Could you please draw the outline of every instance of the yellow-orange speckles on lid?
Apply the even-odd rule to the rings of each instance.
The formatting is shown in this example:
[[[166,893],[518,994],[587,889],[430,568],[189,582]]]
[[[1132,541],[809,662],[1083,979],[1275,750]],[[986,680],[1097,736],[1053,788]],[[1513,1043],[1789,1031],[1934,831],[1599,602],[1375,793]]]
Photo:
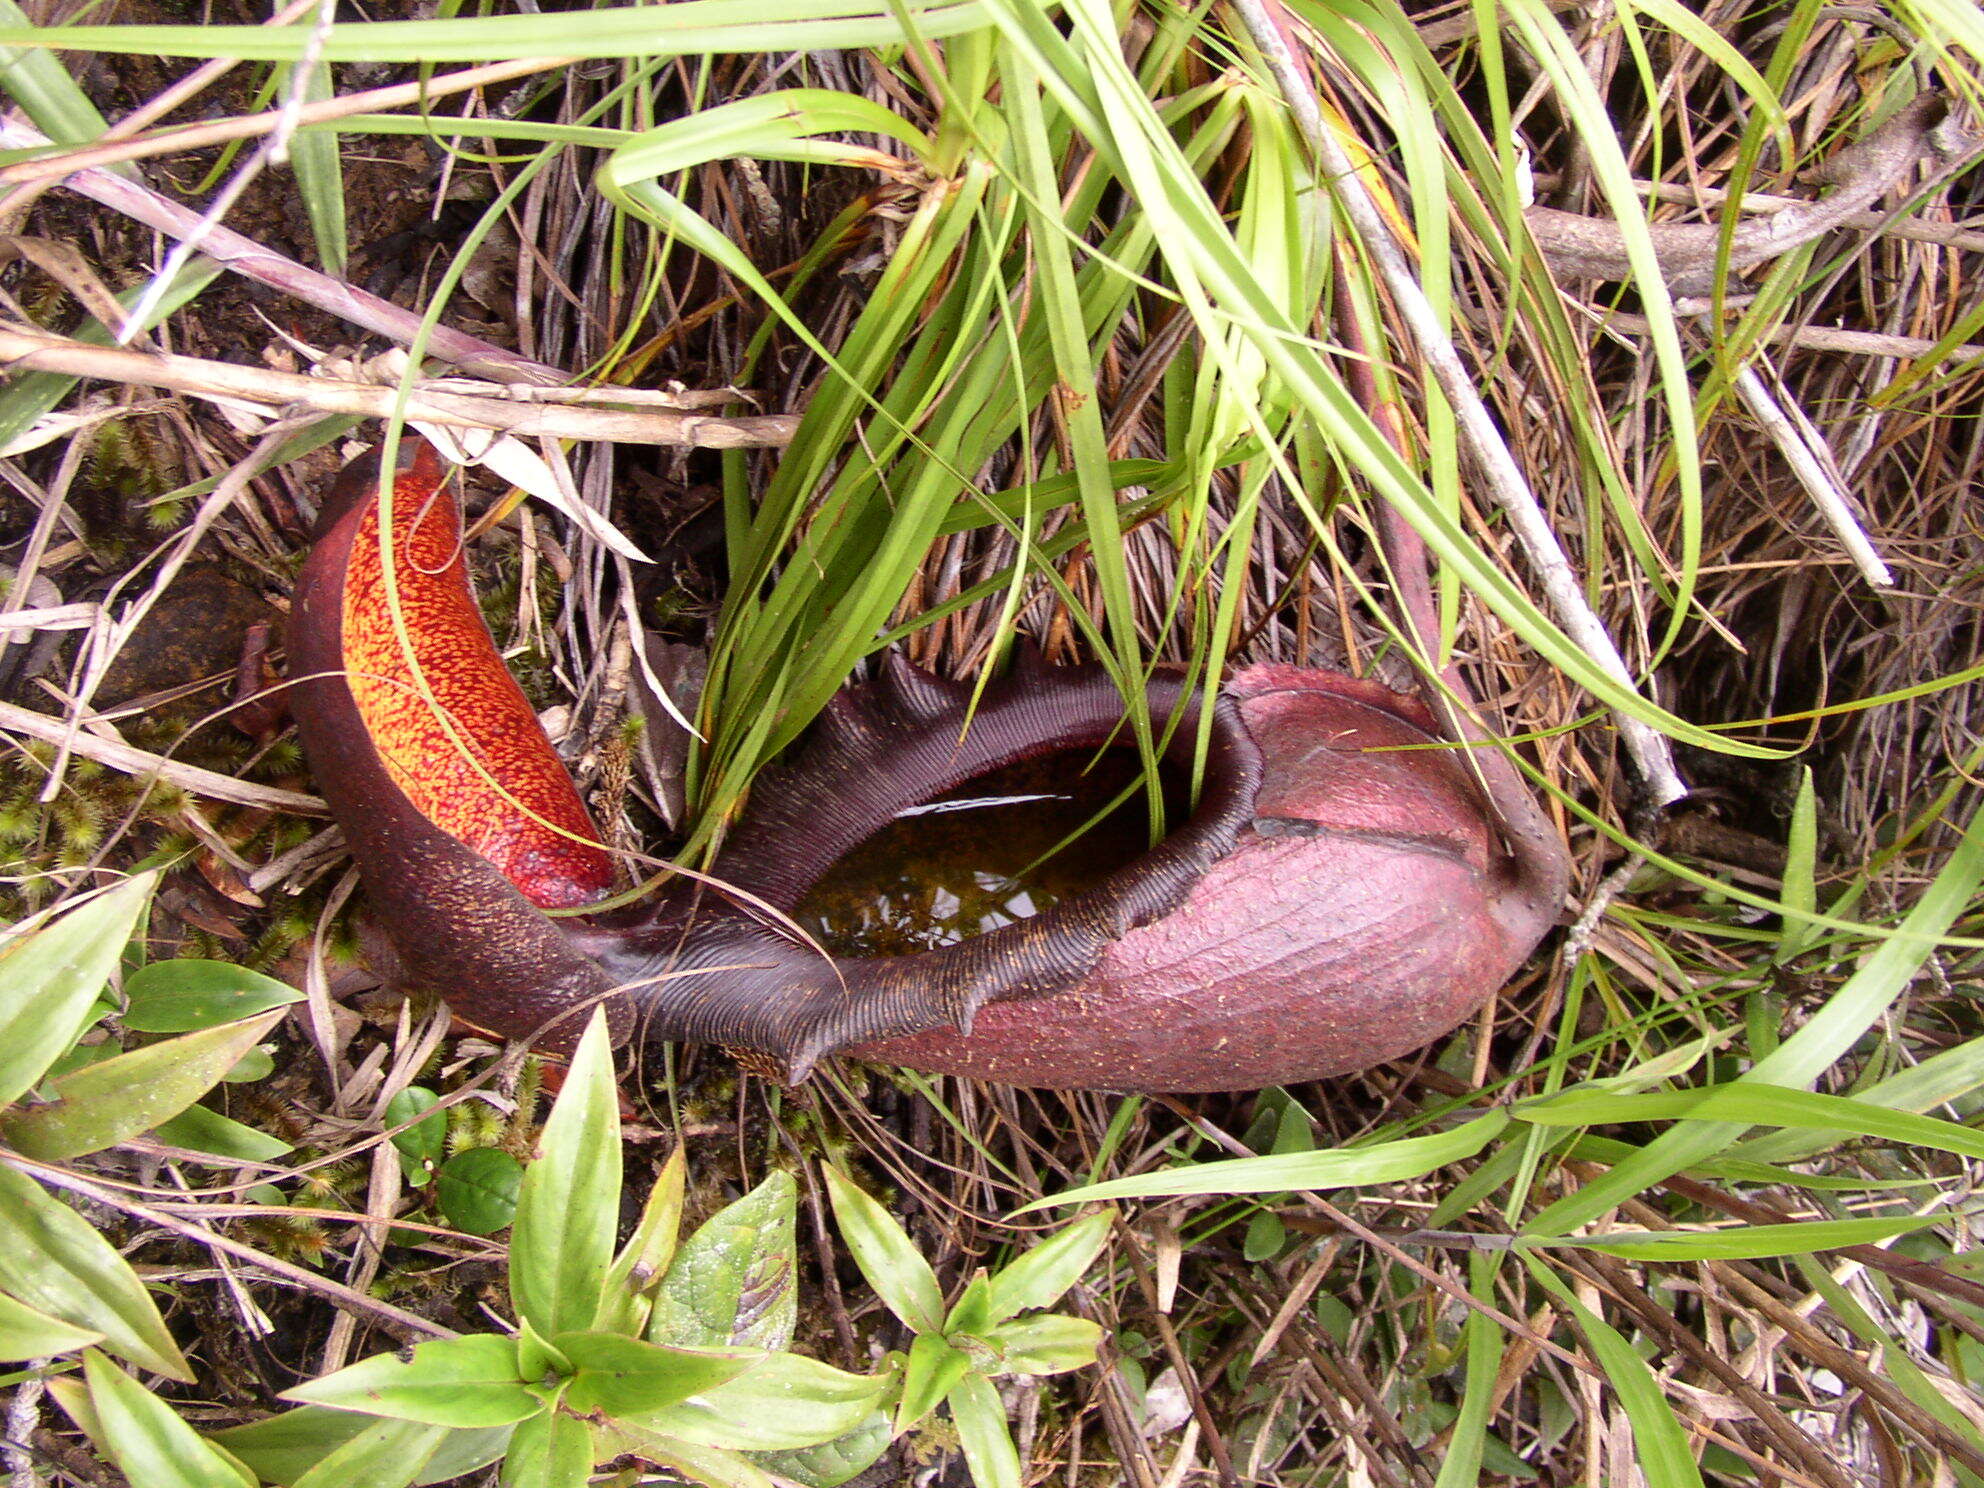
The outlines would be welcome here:
[[[436,486],[433,469],[418,467],[398,477],[394,494],[392,558],[404,639],[394,623],[382,559],[379,502],[367,503],[352,543],[343,590],[342,646],[350,691],[371,739],[394,782],[423,815],[495,865],[534,903],[549,908],[575,907],[599,899],[611,885],[611,864],[589,815],[520,689],[503,665],[470,589],[462,557],[460,511],[444,483]]]

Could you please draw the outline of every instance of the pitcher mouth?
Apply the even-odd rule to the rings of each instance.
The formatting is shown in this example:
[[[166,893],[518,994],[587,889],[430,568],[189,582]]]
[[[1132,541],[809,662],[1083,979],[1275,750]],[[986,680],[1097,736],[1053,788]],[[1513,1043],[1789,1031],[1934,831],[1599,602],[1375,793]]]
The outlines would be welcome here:
[[[762,773],[711,870],[725,894],[675,879],[635,912],[554,920],[542,911],[596,903],[612,879],[601,837],[483,625],[460,551],[460,512],[434,451],[409,438],[391,483],[358,461],[333,486],[292,610],[290,649],[302,743],[385,927],[415,978],[436,987],[467,1021],[504,1036],[568,1044],[584,1007],[606,1002],[617,1032],[752,1050],[798,1080],[825,1054],[955,1027],[968,1044],[979,1008],[1054,999],[1108,1008],[1113,955],[1133,936],[1167,924],[1229,855],[1279,836],[1312,843],[1288,871],[1309,873],[1334,844],[1398,829],[1408,855],[1439,839],[1474,844],[1480,934],[1500,937],[1494,876],[1515,861],[1497,847],[1493,814],[1442,751],[1398,755],[1385,775],[1337,763],[1334,778],[1301,762],[1349,719],[1432,743],[1423,709],[1373,684],[1308,668],[1254,668],[1209,702],[1179,674],[1156,673],[1128,703],[1100,667],[1051,667],[1030,650],[978,693],[885,656],[876,679],[838,693],[798,751]],[[990,770],[1051,753],[1093,749],[1127,738],[1131,708],[1143,709],[1172,761],[1201,771],[1198,806],[1162,842],[1043,912],[946,947],[906,955],[833,958],[774,927],[836,860],[902,811]],[[1341,961],[1361,929],[1317,920],[1315,955]],[[1294,730],[1272,723],[1267,757],[1242,708],[1261,719],[1309,717]],[[1314,718],[1271,700],[1281,694],[1330,701]],[[1245,921],[1246,904],[1213,904],[1208,924]],[[1247,1003],[1232,986],[1206,984],[1206,999]],[[1096,1088],[1121,1088],[1121,1077],[1097,1068]],[[1402,894],[1415,893],[1410,872],[1392,874]]]

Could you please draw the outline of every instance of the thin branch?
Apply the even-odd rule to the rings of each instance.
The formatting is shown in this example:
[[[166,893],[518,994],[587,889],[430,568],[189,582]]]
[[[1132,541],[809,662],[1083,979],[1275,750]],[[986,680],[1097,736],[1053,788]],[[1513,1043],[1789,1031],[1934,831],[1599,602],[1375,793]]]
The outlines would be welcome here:
[[[1867,583],[1879,591],[1893,588],[1893,577],[1853,511],[1844,482],[1821,439],[1794,407],[1788,411],[1774,398],[1751,363],[1737,370],[1733,386],[1742,402],[1767,433]]]
[[[403,345],[411,344],[421,328],[422,317],[369,292],[305,266],[222,225],[209,230],[202,246],[204,254],[227,269]],[[200,230],[200,214],[108,169],[61,166],[67,188],[178,240]],[[431,356],[501,383],[558,384],[570,381],[568,374],[445,325],[430,330],[426,349]],[[0,149],[46,147],[48,139],[12,114],[0,119]],[[85,151],[63,158],[68,160],[96,153]]]

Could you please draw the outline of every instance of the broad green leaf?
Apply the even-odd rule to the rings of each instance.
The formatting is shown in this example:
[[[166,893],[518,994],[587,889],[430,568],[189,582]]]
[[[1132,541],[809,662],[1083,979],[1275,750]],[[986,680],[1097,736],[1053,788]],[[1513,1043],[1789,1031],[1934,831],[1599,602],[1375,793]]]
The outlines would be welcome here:
[[[140,1280],[113,1247],[86,1221],[17,1170],[0,1163],[0,1290],[39,1312],[102,1335],[104,1347],[152,1371],[188,1382],[193,1377]]]
[[[1509,1116],[1499,1109],[1443,1133],[1386,1142],[1367,1147],[1215,1161],[1103,1182],[1039,1200],[1021,1208],[1021,1214],[1045,1206],[1130,1197],[1234,1194],[1326,1189],[1392,1182],[1421,1176],[1480,1152],[1508,1125]]]
[[[1984,1086],[1984,1037],[1974,1038],[1931,1055],[1874,1084],[1855,1090],[1852,1098],[1866,1104],[1917,1112],[1961,1098]],[[1794,1162],[1856,1137],[1853,1131],[1782,1130],[1746,1139],[1731,1150],[1739,1158],[1775,1163]]]
[[[350,1441],[388,1423],[370,1415],[306,1404],[256,1422],[212,1432],[209,1437],[271,1482],[291,1484]],[[448,1430],[413,1482],[418,1485],[445,1482],[474,1471],[501,1457],[513,1428],[506,1426]]]
[[[685,1345],[742,1346],[778,1351],[791,1343],[797,1321],[796,1254],[797,1187],[791,1174],[779,1171],[705,1222],[678,1250],[653,1298],[645,1336],[653,1342]]]
[[[222,1077],[223,1082],[234,1084],[255,1083],[267,1078],[274,1072],[274,1056],[268,1045],[256,1045],[248,1050]]]
[[[1272,1259],[1280,1253],[1287,1239],[1286,1227],[1274,1212],[1263,1210],[1255,1213],[1248,1223],[1242,1242],[1242,1259],[1250,1263],[1261,1263]]]
[[[822,1169],[841,1234],[856,1263],[878,1298],[900,1319],[921,1335],[939,1331],[943,1316],[942,1294],[935,1275],[900,1225],[877,1202],[830,1164]]]
[[[1723,1092],[1745,1083],[1785,1088],[1808,1086],[1845,1053],[1892,1005],[1960,914],[1969,908],[1979,883],[1984,880],[1984,811],[1972,816],[1961,841],[1899,927],[1862,962],[1859,969],[1800,1028]],[[1720,1153],[1745,1131],[1748,1122],[1695,1120],[1661,1134],[1631,1158],[1540,1211],[1525,1228],[1532,1234],[1565,1234],[1699,1160]]]
[[[83,1354],[84,1371],[102,1445],[129,1481],[150,1488],[257,1488],[253,1480],[182,1421],[170,1405],[121,1370],[99,1351],[91,1348]]]
[[[514,1339],[492,1335],[472,1335],[416,1345],[409,1360],[385,1353],[283,1392],[284,1399],[428,1424],[468,1428],[505,1426],[535,1413],[542,1404],[519,1380]]]
[[[0,1135],[19,1151],[40,1161],[57,1162],[99,1150],[147,1131],[187,1108],[214,1085],[286,1015],[278,1010],[238,1023],[207,1029],[146,1046],[86,1066],[53,1082],[50,1103],[22,1107],[0,1114]]]
[[[1650,1369],[1628,1341],[1602,1319],[1585,1307],[1568,1288],[1535,1257],[1523,1256],[1527,1269],[1568,1312],[1584,1335],[1626,1413],[1634,1441],[1639,1466],[1651,1488],[1703,1488],[1700,1472],[1689,1449],[1688,1437]]]
[[[595,1434],[592,1425],[559,1409],[549,1409],[518,1424],[505,1457],[498,1481],[501,1488],[583,1488],[590,1481],[595,1449]]]
[[[770,1472],[814,1488],[837,1488],[876,1464],[893,1439],[890,1415],[878,1409],[845,1435],[816,1447],[760,1455],[758,1461]]]
[[[261,1420],[208,1433],[208,1439],[244,1462],[262,1478],[286,1485],[301,1477],[341,1447],[381,1423],[377,1417],[318,1406],[300,1406]]]
[[[177,959],[151,963],[125,978],[126,1006],[121,1018],[126,1027],[136,1032],[157,1034],[189,1032],[234,1022],[304,1000],[304,994],[277,980],[228,962],[194,959]]]
[[[435,1176],[435,1199],[448,1222],[465,1233],[487,1235],[513,1224],[525,1176],[524,1165],[501,1148],[478,1147],[456,1153],[442,1165]]]
[[[12,1104],[37,1083],[57,1057],[73,1045],[92,1019],[96,1000],[114,971],[156,884],[156,874],[141,874],[9,941],[0,957],[0,1109]]]
[[[29,1307],[0,1293],[0,1362],[19,1362],[67,1353],[100,1341],[103,1335],[93,1330],[82,1329]]]
[[[620,1127],[617,1084],[604,1011],[595,1009],[567,1072],[565,1082],[541,1135],[538,1156],[525,1170],[510,1245],[510,1288],[516,1311],[548,1339],[589,1327],[598,1311],[614,1247],[621,1179]]]
[[[999,1372],[1023,1375],[1049,1375],[1094,1365],[1101,1337],[1101,1327],[1091,1320],[1064,1314],[1046,1313],[1017,1318],[1000,1325],[988,1339],[1004,1358]]]
[[[1699,1231],[1630,1231],[1571,1237],[1518,1238],[1519,1249],[1553,1247],[1591,1250],[1628,1259],[1679,1262],[1814,1254],[1819,1251],[1884,1241],[1898,1235],[1953,1222],[1953,1215],[1943,1213],[1927,1215],[1803,1221]]]
[[[414,1123],[395,1133],[391,1141],[417,1173],[427,1164],[439,1169],[446,1156],[447,1119],[444,1112],[436,1112],[421,1118],[421,1113],[431,1111],[440,1098],[434,1091],[420,1086],[411,1086],[398,1091],[388,1102],[382,1118],[389,1129],[410,1122]]]
[[[349,1488],[362,1484],[366,1488],[405,1488],[421,1479],[443,1441],[452,1433],[448,1427],[396,1419],[376,1419],[352,1437],[333,1449],[293,1483],[293,1488]]]
[[[558,1335],[552,1343],[575,1367],[566,1397],[571,1409],[583,1413],[599,1411],[618,1418],[641,1418],[685,1398],[717,1387],[761,1362],[767,1356],[755,1349],[680,1349],[607,1333],[574,1332]]]
[[[158,1125],[153,1132],[155,1139],[164,1144],[232,1161],[273,1162],[292,1150],[292,1144],[222,1115],[205,1106],[194,1105]]]
[[[1836,1130],[1984,1159],[1984,1134],[1943,1119],[1901,1111],[1855,1099],[1743,1080],[1698,1091],[1655,1092],[1627,1095],[1572,1090],[1513,1111],[1520,1119],[1542,1125],[1588,1125],[1670,1119]]]
[[[902,1390],[895,1417],[895,1431],[899,1435],[915,1426],[937,1406],[971,1367],[969,1356],[935,1332],[920,1333],[912,1342],[903,1371]]]
[[[638,1417],[640,1424],[662,1434],[698,1444],[743,1451],[778,1451],[811,1447],[831,1442],[860,1427],[875,1411],[894,1382],[891,1375],[857,1376],[799,1355],[776,1352],[729,1381]]]
[[[1009,1428],[1006,1411],[995,1387],[983,1375],[966,1374],[949,1394],[948,1404],[976,1488],[1020,1488],[1021,1477],[1018,1453]]]
[[[1114,1209],[1104,1209],[1075,1221],[1033,1247],[992,1276],[989,1290],[993,1321],[1003,1321],[1023,1311],[1052,1307],[1087,1271],[1107,1241],[1116,1215]]]
[[[634,1231],[607,1272],[600,1307],[592,1325],[593,1331],[646,1334],[655,1290],[669,1273],[677,1248],[686,1177],[684,1149],[678,1146],[671,1154],[651,1189]],[[650,1342],[684,1341],[650,1336]]]

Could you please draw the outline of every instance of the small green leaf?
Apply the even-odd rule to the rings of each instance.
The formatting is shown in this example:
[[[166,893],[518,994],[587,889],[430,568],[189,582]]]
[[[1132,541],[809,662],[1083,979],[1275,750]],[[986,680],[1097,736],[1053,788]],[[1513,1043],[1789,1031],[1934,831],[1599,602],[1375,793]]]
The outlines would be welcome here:
[[[0,1164],[0,1290],[39,1312],[102,1335],[105,1347],[152,1371],[190,1382],[192,1375],[139,1279],[119,1254],[89,1223],[13,1168]]]
[[[961,1333],[982,1335],[995,1321],[991,1303],[991,1287],[986,1273],[982,1269],[977,1271],[945,1318],[942,1331],[947,1335]]]
[[[159,1034],[191,1032],[237,1021],[304,1000],[304,994],[275,979],[223,961],[180,959],[153,963],[131,974],[125,982],[126,1007],[121,1017],[124,1026],[138,1033]]]
[[[994,1385],[979,1374],[966,1374],[949,1394],[948,1404],[976,1488],[1020,1488],[1021,1481],[1018,1454],[1010,1432],[1005,1408]]]
[[[1446,1131],[1420,1137],[1397,1139],[1362,1147],[1207,1162],[1090,1185],[1029,1203],[1021,1211],[1091,1200],[1139,1197],[1267,1193],[1306,1189],[1330,1189],[1400,1181],[1421,1176],[1479,1153],[1507,1127],[1509,1114],[1498,1109]]]
[[[1895,1236],[1950,1222],[1950,1215],[1945,1212],[1921,1216],[1908,1215],[1756,1225],[1699,1231],[1627,1231],[1575,1237],[1517,1238],[1519,1249],[1577,1248],[1635,1260],[1684,1262],[1723,1259],[1749,1259],[1812,1254],[1823,1250],[1883,1242]]]
[[[790,1344],[797,1322],[796,1185],[790,1173],[774,1172],[753,1190],[711,1217],[680,1247],[654,1295],[646,1335],[650,1341],[691,1346],[746,1346],[776,1351]]]
[[[621,1185],[620,1119],[611,1043],[603,1010],[594,1010],[540,1139],[538,1158],[527,1168],[518,1199],[510,1246],[510,1289],[517,1312],[548,1338],[587,1327],[598,1312],[613,1251]]]
[[[447,1123],[445,1113],[437,1112],[416,1120],[438,1104],[439,1096],[426,1087],[412,1086],[399,1091],[388,1102],[383,1116],[387,1128],[398,1127],[408,1122],[415,1123],[391,1137],[393,1144],[418,1173],[426,1163],[438,1168],[446,1156]]]
[[[115,969],[156,884],[155,873],[135,877],[9,941],[0,957],[0,1109],[13,1103],[40,1081],[54,1060],[73,1045],[94,1017],[96,1000]]]
[[[991,1310],[995,1321],[1001,1321],[1023,1311],[1054,1306],[1074,1283],[1088,1270],[1108,1238],[1116,1211],[1105,1209],[1081,1218],[1035,1246],[994,1275],[991,1280]]]
[[[473,1335],[419,1344],[409,1360],[385,1353],[283,1392],[284,1399],[441,1426],[484,1427],[507,1425],[535,1413],[541,1404],[519,1381],[514,1339],[493,1335]]]
[[[1774,962],[1780,966],[1794,960],[1821,933],[1808,917],[1815,912],[1817,901],[1816,872],[1818,817],[1812,772],[1808,766],[1802,770],[1787,835],[1785,861],[1781,877],[1784,915]]]
[[[334,1449],[293,1482],[293,1488],[349,1488],[362,1484],[366,1488],[405,1488],[420,1478],[444,1440],[452,1433],[448,1427],[396,1419],[377,1419]]]
[[[601,1306],[593,1322],[593,1330],[637,1335],[646,1332],[655,1292],[669,1272],[676,1252],[685,1187],[686,1166],[683,1147],[675,1148],[651,1188],[635,1230],[610,1267],[604,1284]],[[656,1342],[680,1341],[663,1338],[650,1338]]]
[[[890,1372],[872,1376],[854,1375],[800,1355],[777,1352],[731,1380],[638,1417],[643,1427],[690,1442],[739,1451],[777,1451],[813,1447],[834,1441],[857,1429],[875,1413],[894,1381]]]
[[[971,1366],[968,1356],[935,1332],[921,1333],[912,1342],[904,1369],[901,1398],[897,1408],[894,1431],[899,1435],[916,1425],[942,1401]]]
[[[526,1173],[522,1164],[503,1149],[482,1147],[465,1150],[448,1159],[436,1173],[435,1198],[448,1223],[469,1234],[488,1235],[513,1223]]]
[[[192,1105],[178,1115],[160,1123],[153,1131],[154,1138],[164,1144],[230,1161],[273,1162],[292,1150],[292,1144],[236,1121],[201,1105]]]
[[[1267,1261],[1279,1254],[1286,1240],[1286,1229],[1279,1217],[1271,1212],[1263,1210],[1255,1213],[1249,1223],[1244,1236],[1242,1250],[1243,1259],[1251,1263]]]
[[[274,1071],[274,1057],[270,1045],[256,1045],[245,1052],[241,1058],[221,1077],[223,1082],[231,1084],[241,1084],[254,1083],[269,1077]]]
[[[103,1335],[93,1330],[81,1329],[0,1294],[0,1362],[18,1362],[67,1353],[100,1341]]]
[[[279,1010],[241,1022],[190,1033],[84,1066],[54,1083],[51,1102],[0,1113],[0,1134],[20,1152],[39,1161],[57,1162],[102,1149],[149,1130],[190,1106],[211,1088],[286,1015]]]
[[[561,1410],[550,1409],[519,1423],[504,1459],[498,1481],[501,1488],[584,1488],[591,1476],[595,1449],[595,1434],[591,1425]]]
[[[252,1479],[183,1422],[171,1406],[122,1371],[98,1350],[90,1349],[83,1354],[84,1371],[103,1446],[129,1482],[151,1488],[257,1488]]]
[[[810,1488],[836,1488],[875,1465],[894,1438],[889,1413],[878,1409],[845,1435],[816,1447],[760,1455],[759,1461],[771,1473],[800,1482]]]
[[[900,1319],[921,1335],[939,1331],[943,1314],[942,1295],[935,1274],[898,1223],[877,1202],[831,1165],[822,1168],[839,1227],[853,1259],[880,1300]]]
[[[1065,1314],[1045,1313],[1015,1319],[999,1326],[989,1340],[1004,1356],[1000,1372],[1021,1375],[1050,1375],[1094,1365],[1101,1337],[1101,1326],[1090,1320]]]
[[[520,1320],[516,1340],[519,1377],[527,1382],[550,1384],[570,1377],[574,1367],[570,1359],[537,1333],[528,1320]]]
[[[758,1350],[685,1349],[653,1344],[620,1335],[590,1332],[561,1333],[553,1342],[576,1369],[566,1397],[572,1409],[582,1413],[597,1411],[619,1418],[638,1418],[725,1383],[762,1361],[766,1356]]]

